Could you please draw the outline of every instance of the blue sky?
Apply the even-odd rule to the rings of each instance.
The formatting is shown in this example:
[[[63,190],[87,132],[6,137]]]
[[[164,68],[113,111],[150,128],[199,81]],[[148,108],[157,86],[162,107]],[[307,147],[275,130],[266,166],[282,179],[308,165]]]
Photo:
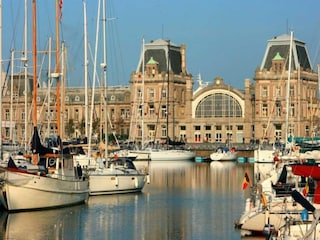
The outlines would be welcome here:
[[[294,31],[294,36],[307,44],[311,62],[315,66],[320,63],[320,0],[303,1],[299,0],[282,1],[276,0],[262,1],[244,0],[240,1],[228,0],[117,0],[106,0],[107,4],[108,85],[128,85],[131,73],[136,69],[141,51],[142,37],[147,42],[161,38],[170,40],[178,45],[186,44],[187,66],[188,72],[194,76],[196,86],[197,73],[201,73],[202,79],[212,83],[213,79],[218,76],[222,77],[226,83],[240,89],[244,89],[244,79],[248,78],[253,79],[255,69],[260,65],[265,51],[267,41],[273,37]],[[64,0],[61,30],[61,36],[68,49],[68,57],[67,61],[68,71],[67,80],[68,86],[84,86],[83,53],[83,0]],[[10,49],[23,50],[23,44],[24,0],[2,0],[3,14],[3,45],[2,54],[4,59],[10,59]],[[38,50],[44,50],[49,36],[54,37],[55,33],[54,12],[54,0],[38,0],[37,12],[38,26]],[[92,71],[95,41],[98,0],[86,0],[89,43],[92,57],[89,57],[89,77],[92,82]],[[98,63],[102,62],[102,44],[100,40]],[[31,29],[29,26],[30,39],[29,44],[31,50]],[[4,69],[8,66],[5,60]],[[31,6],[29,10],[31,17]]]

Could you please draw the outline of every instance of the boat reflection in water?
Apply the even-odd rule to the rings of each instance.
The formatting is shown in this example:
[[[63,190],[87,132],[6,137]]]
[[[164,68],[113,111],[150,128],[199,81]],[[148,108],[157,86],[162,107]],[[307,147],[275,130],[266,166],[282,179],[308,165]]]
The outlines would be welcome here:
[[[199,163],[183,161],[179,162],[151,162],[149,166],[151,183],[145,186],[141,193],[122,194],[99,196],[91,196],[86,204],[53,210],[13,213],[0,212],[2,216],[0,226],[0,239],[13,239],[17,240],[34,239],[73,239],[77,240],[88,239],[161,239],[166,240],[187,239],[240,239],[240,231],[234,228],[234,222],[244,210],[245,199],[249,197],[250,192],[242,190],[241,186],[245,171],[250,173],[253,167],[245,164],[241,165],[235,163],[231,164],[222,162],[218,165],[207,163]]]
[[[9,213],[5,211],[1,212],[1,220],[0,239],[16,239],[14,240],[24,239],[81,239],[80,232],[75,230],[81,226],[81,213],[85,207],[85,205],[81,205],[79,206],[69,207],[65,208],[50,210],[25,212]]]

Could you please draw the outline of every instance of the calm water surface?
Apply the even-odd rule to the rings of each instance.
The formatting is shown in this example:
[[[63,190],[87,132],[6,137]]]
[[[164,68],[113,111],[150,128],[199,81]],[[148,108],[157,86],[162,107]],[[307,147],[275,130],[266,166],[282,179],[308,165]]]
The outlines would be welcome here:
[[[239,231],[234,228],[234,221],[238,219],[244,210],[245,199],[249,196],[249,191],[243,191],[241,187],[245,171],[252,174],[252,165],[248,164],[226,163],[213,162],[209,163],[179,162],[151,162],[149,167],[151,179],[151,183],[145,186],[142,193],[136,194],[130,194],[90,197],[88,203],[81,205],[54,210],[14,213],[1,212],[0,225],[0,238],[5,239],[25,240],[32,239],[119,239],[174,240],[184,239],[188,240],[219,239],[241,239]],[[136,162],[137,167],[142,167],[148,163],[142,162]]]

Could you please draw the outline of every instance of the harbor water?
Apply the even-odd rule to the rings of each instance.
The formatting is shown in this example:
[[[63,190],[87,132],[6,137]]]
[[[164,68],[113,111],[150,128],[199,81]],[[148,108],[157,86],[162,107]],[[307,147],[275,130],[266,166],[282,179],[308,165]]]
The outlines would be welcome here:
[[[51,210],[12,213],[0,212],[0,239],[26,240],[31,239],[66,239],[71,240],[96,239],[115,239],[122,240],[135,239],[176,240],[184,239],[188,240],[217,239],[241,239],[240,231],[234,228],[234,222],[239,219],[245,207],[245,200],[250,194],[250,190],[242,190],[242,182],[246,171],[252,176],[252,164],[242,164],[231,162],[222,163],[218,162],[205,163],[185,162],[136,162],[137,168],[149,166],[150,178],[151,182],[143,189],[142,193],[134,194],[125,194],[98,196],[90,197],[86,204]]]

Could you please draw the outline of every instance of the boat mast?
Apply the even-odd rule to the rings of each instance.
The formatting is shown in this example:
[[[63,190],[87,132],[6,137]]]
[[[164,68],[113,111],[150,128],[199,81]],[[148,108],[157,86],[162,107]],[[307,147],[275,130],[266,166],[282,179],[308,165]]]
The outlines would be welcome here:
[[[107,159],[108,155],[108,147],[107,149],[108,143],[108,123],[107,104],[107,54],[106,35],[106,23],[107,19],[106,14],[106,7],[105,0],[103,0],[103,20],[102,18],[103,24],[103,62],[101,65],[102,69],[103,67],[104,85],[104,124],[105,132],[104,130],[105,136],[105,159]]]
[[[168,40],[168,44],[167,63],[167,101],[166,118],[166,125],[167,131],[166,135],[167,149],[169,148],[169,116],[170,103],[169,98],[169,82],[170,66],[170,40]]]
[[[28,101],[28,65],[27,46],[27,27],[28,11],[27,7],[28,3],[28,0],[25,0],[25,9],[24,32],[24,58],[22,59],[24,63],[24,67],[25,85],[25,90],[24,88],[25,94],[24,93],[25,97],[25,128],[24,133],[25,137],[24,144],[25,152],[27,152],[27,148],[28,144],[27,145],[28,140],[27,136],[28,122],[28,113],[27,115],[28,109],[28,105],[27,107]]]
[[[142,85],[141,89],[142,99],[141,104],[142,102],[141,109],[142,116],[141,125],[141,131],[142,129],[141,136],[142,137],[141,144],[141,148],[144,148],[144,91],[145,73],[145,40],[143,36],[143,42],[142,51],[143,55],[142,67]]]
[[[37,44],[36,25],[36,0],[32,0],[32,45],[33,65],[33,114],[32,116],[34,132],[37,130],[37,82]],[[33,163],[36,164],[38,160],[36,155],[34,153],[33,158]]]
[[[94,58],[93,77],[93,84],[91,96],[91,102],[90,121],[89,135],[88,146],[88,157],[91,157],[91,148],[92,132],[93,128],[92,130],[94,104],[95,86],[95,82],[97,77],[97,73],[96,68],[97,64],[98,38],[99,29],[100,13],[100,7],[101,1],[99,0],[98,3],[97,19],[96,26],[96,34],[95,47]]]
[[[0,91],[0,106],[2,106],[2,92],[3,82],[2,65],[2,0],[0,0]],[[0,142],[0,158],[2,159],[3,152],[2,151],[2,107],[0,107]]]
[[[85,0],[83,1],[84,27],[84,72],[85,90],[85,135],[87,138],[88,134],[88,93],[88,52],[87,47],[88,43],[87,32],[87,21],[86,6],[86,2]]]
[[[293,33],[291,30],[290,39],[289,56],[288,74],[287,88],[286,97],[286,123],[285,127],[286,131],[286,137],[285,141],[286,145],[286,148],[288,148],[288,134],[289,110],[289,103],[290,87],[291,71],[292,57],[292,53],[293,37]]]
[[[55,68],[56,80],[56,104],[57,120],[57,124],[58,140],[61,135],[61,122],[60,101],[60,71],[61,73],[60,64],[60,40],[59,23],[61,16],[60,12],[62,7],[59,0],[56,0],[56,4],[55,8],[56,12],[56,64]],[[58,144],[59,145],[60,145],[59,141]]]
[[[13,140],[13,124],[12,126],[13,120],[13,89],[14,83],[13,85],[14,77],[14,51],[12,48],[11,53],[11,70],[10,87],[10,129],[9,127],[10,131],[9,134],[10,134],[9,138],[12,142]]]

